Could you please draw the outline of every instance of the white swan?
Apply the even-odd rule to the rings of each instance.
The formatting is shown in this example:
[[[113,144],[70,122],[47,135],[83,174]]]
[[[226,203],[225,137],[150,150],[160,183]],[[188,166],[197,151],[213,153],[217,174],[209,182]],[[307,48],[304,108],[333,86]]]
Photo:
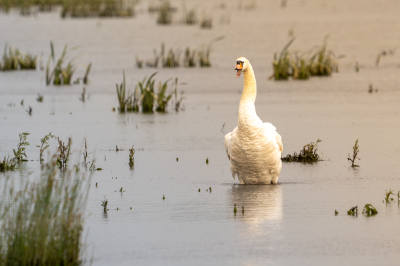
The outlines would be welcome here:
[[[234,130],[225,136],[225,146],[228,157],[231,163],[231,172],[234,179],[236,174],[241,184],[276,184],[282,167],[281,156],[283,149],[281,137],[276,131],[276,129],[271,123],[263,123],[256,113],[255,104],[257,90],[255,77],[253,69],[249,61],[245,57],[241,57],[236,60],[237,79],[243,71],[244,83],[243,92],[239,106],[238,125]]]

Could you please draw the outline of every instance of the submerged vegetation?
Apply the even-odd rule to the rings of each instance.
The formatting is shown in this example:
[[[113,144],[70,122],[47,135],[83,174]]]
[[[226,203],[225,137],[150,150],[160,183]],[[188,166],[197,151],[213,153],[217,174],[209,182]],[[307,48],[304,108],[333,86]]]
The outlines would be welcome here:
[[[347,212],[348,215],[357,216],[358,214],[358,206],[354,206],[356,207],[353,207],[349,210]]]
[[[385,203],[391,203],[389,202],[394,201],[394,198],[391,198],[392,194],[393,196],[395,195],[393,190],[389,189],[389,193],[386,189],[385,196]],[[399,194],[398,195],[399,197]]]
[[[4,50],[3,56],[0,62],[0,69],[4,71],[17,70],[21,70],[36,69],[37,56],[27,53],[29,54],[24,54],[18,49],[13,47],[6,44]]]
[[[177,84],[178,86],[178,78],[175,79],[175,83],[171,85],[176,87],[175,89],[168,93],[168,85],[171,79],[169,79],[163,83],[159,81],[158,90],[156,93],[155,91],[155,83],[154,76],[158,73],[154,73],[147,78],[147,76],[141,81],[137,84],[133,93],[129,95],[126,91],[126,85],[125,74],[123,71],[123,81],[120,86],[116,85],[116,89],[119,105],[118,109],[121,113],[126,112],[137,112],[141,111],[145,113],[150,113],[154,111],[154,107],[156,106],[155,110],[158,112],[165,112],[169,102],[175,93],[175,102],[176,106],[174,110],[179,111],[179,107],[184,98],[182,96],[178,101],[177,97],[178,91]]]
[[[327,49],[327,44],[328,36],[326,36],[323,41],[322,45],[316,46],[305,52],[298,52],[300,51],[290,52],[288,49],[295,39],[294,36],[284,47],[278,57],[276,52],[274,55],[273,66],[274,73],[268,78],[270,79],[274,78],[276,80],[287,80],[290,76],[294,79],[307,79],[312,76],[329,76],[334,72],[339,72],[338,63],[339,60],[345,56],[343,55],[336,56],[333,51]]]
[[[353,154],[351,157],[349,153],[348,156],[347,160],[348,160],[352,163],[351,167],[358,167],[360,166],[355,164],[356,159],[360,160],[361,159],[356,156],[358,156],[359,148],[358,143],[358,139],[357,139],[354,146],[353,147]]]
[[[15,161],[16,160],[9,160],[9,158],[5,156],[4,157],[3,161],[0,160],[0,172],[5,172],[10,170],[14,170],[16,166]]]
[[[67,57],[67,53],[72,50],[77,49],[75,48],[68,50],[66,44],[61,55],[59,59],[56,62],[54,46],[52,40],[50,43],[51,53],[48,60],[45,73],[46,86],[51,84],[56,85],[71,85],[72,78],[77,68],[75,64],[76,57],[71,59],[65,67],[64,65]],[[91,66],[91,62],[86,68],[85,76],[82,78],[77,78],[74,83],[78,83],[81,79],[85,85],[88,83],[88,76],[90,72]],[[52,61],[52,69],[50,65]]]
[[[0,216],[2,220],[0,224],[0,265],[82,265],[84,259],[82,255],[85,248],[82,242],[83,224],[84,213],[88,194],[89,182],[85,184],[82,178],[74,178],[71,170],[59,178],[55,156],[50,160],[44,167],[39,177],[33,181],[26,179],[21,179],[21,185],[17,186],[9,179],[5,182],[0,202]]]
[[[163,0],[161,4],[158,6],[157,11],[158,9],[157,23],[160,24],[171,24],[172,20],[172,8],[170,2],[167,0]]]
[[[58,166],[61,168],[65,168],[67,166],[69,158],[72,141],[70,137],[68,140],[68,142],[66,146],[65,143],[58,138],[57,139],[59,145],[58,150],[58,156],[56,161]]]
[[[295,162],[308,163],[312,163],[317,162],[322,160],[317,152],[318,152],[318,148],[317,144],[323,140],[318,139],[314,144],[314,142],[304,145],[302,151],[301,149],[298,155],[295,151],[293,155],[286,155],[288,156],[282,158],[282,161],[287,162]]]
[[[160,54],[158,54],[156,49],[153,50],[154,55],[154,59],[149,59],[145,61],[138,58],[138,56],[135,56],[136,62],[136,67],[141,68],[145,66],[151,68],[158,68],[160,64],[164,68],[174,68],[182,66],[187,67],[193,67],[197,66],[204,67],[209,67],[212,65],[211,62],[210,57],[212,49],[212,45],[216,42],[225,38],[221,36],[212,40],[206,45],[202,45],[197,49],[193,49],[189,47],[185,48],[183,59],[181,59],[182,51],[179,49],[174,50],[171,48],[166,55],[165,52],[165,45],[161,44]]]

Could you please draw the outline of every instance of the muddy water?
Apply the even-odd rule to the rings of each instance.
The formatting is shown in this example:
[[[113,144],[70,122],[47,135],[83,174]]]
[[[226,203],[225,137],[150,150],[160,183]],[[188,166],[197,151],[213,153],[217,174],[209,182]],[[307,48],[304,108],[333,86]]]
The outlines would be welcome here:
[[[18,142],[18,133],[28,130],[31,144],[26,151],[30,161],[12,176],[39,174],[38,149],[39,140],[50,131],[64,140],[72,136],[74,151],[72,162],[78,161],[83,139],[87,138],[91,158],[96,158],[96,166],[105,169],[94,173],[88,203],[85,230],[94,265],[262,265],[375,265],[379,264],[398,265],[400,234],[397,228],[400,221],[400,211],[397,200],[389,205],[382,203],[386,189],[400,190],[400,167],[398,163],[400,119],[399,56],[382,58],[379,69],[374,66],[376,54],[383,49],[396,47],[400,43],[399,32],[398,2],[356,1],[352,2],[288,1],[287,9],[280,9],[276,2],[259,3],[256,11],[232,11],[230,24],[219,24],[220,16],[236,7],[236,2],[223,10],[212,8],[215,26],[211,31],[177,24],[165,27],[155,26],[153,17],[144,12],[146,4],[141,4],[137,17],[132,19],[82,20],[60,20],[56,13],[40,15],[36,18],[22,18],[16,15],[0,15],[0,44],[8,43],[35,53],[44,53],[45,63],[49,52],[49,39],[54,41],[57,51],[61,52],[64,44],[81,45],[82,63],[94,62],[86,103],[79,101],[82,86],[62,87],[45,87],[43,70],[0,74],[0,156],[11,155]],[[325,161],[314,165],[284,164],[278,186],[241,186],[231,176],[222,137],[236,126],[242,79],[234,79],[233,63],[238,56],[245,56],[253,63],[258,83],[257,112],[262,120],[273,123],[283,138],[284,154],[292,153],[311,141],[322,139],[319,148]],[[168,47],[197,46],[223,34],[226,38],[215,46],[212,56],[213,69],[157,69],[160,80],[176,76],[186,84],[179,88],[185,91],[184,111],[176,113],[171,109],[167,114],[119,114],[110,110],[117,105],[114,86],[122,81],[122,69],[126,71],[128,87],[132,89],[137,81],[156,70],[134,68],[134,54],[146,59],[164,41]],[[329,45],[335,53],[348,55],[341,63],[341,71],[329,78],[315,78],[302,82],[268,82],[273,52],[280,50],[289,39],[288,31],[291,26],[297,38],[293,49],[305,49],[320,42],[325,34],[331,33]],[[374,217],[350,217],[345,214],[350,207],[358,205],[360,210],[367,203],[373,204],[380,213]],[[352,169],[346,159],[358,137],[360,148],[360,168]],[[133,144],[136,150],[134,170],[128,167],[128,150]],[[358,74],[347,65],[357,59],[363,67]],[[100,202],[105,196],[109,201],[109,211],[104,215]],[[379,88],[378,93],[368,94],[369,83]],[[202,3],[201,7],[209,11],[213,5],[211,1]],[[37,92],[44,95],[44,103],[35,102]],[[34,109],[31,117],[25,111],[29,105]],[[55,151],[56,143],[51,141],[49,150]],[[238,207],[237,216],[232,212],[235,203]],[[124,151],[115,152],[116,145]],[[124,193],[117,192],[123,186]]]

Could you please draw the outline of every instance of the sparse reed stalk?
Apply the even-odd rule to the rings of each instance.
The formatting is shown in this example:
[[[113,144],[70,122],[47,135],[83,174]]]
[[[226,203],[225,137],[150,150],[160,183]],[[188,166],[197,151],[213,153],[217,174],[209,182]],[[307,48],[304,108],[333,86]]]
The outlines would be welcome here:
[[[66,17],[76,18],[81,17],[130,17],[134,16],[135,12],[135,6],[138,1],[136,0],[131,1],[127,0],[84,0],[86,1],[78,0],[67,0],[69,1],[64,1],[62,6],[61,17],[65,18]]]
[[[134,157],[135,151],[133,145],[131,149],[129,149],[129,163],[130,167],[133,167],[134,165]]]
[[[194,8],[187,10],[186,6],[186,2],[184,0],[182,3],[182,8],[183,16],[182,23],[189,25],[194,25],[196,22],[197,24],[197,19],[196,8]]]
[[[210,41],[205,48],[201,49],[198,54],[199,58],[199,65],[202,67],[210,67],[211,65],[210,56],[212,45],[216,42],[221,40],[224,39],[224,36],[220,36]]]
[[[385,203],[391,203],[389,202],[394,201],[394,198],[391,198],[392,195],[395,195],[393,190],[389,189],[389,193],[386,189],[385,196]]]
[[[51,131],[49,134],[44,136],[41,140],[41,145],[37,145],[35,146],[40,148],[40,155],[39,160],[40,162],[44,161],[43,156],[44,151],[49,147],[48,140],[51,138],[55,138],[55,136],[51,134]]]
[[[356,159],[360,160],[361,159],[357,157],[359,152],[358,139],[357,139],[354,146],[353,147],[353,153],[352,158],[349,153],[347,159],[352,163],[351,167],[359,167],[359,165],[355,165],[355,163]]]
[[[69,159],[70,152],[72,141],[70,137],[68,140],[67,146],[66,144],[59,139],[59,136],[57,139],[59,145],[58,150],[58,156],[56,161],[58,166],[61,168],[65,168],[67,166]]]
[[[0,201],[0,216],[1,220],[0,227],[0,265],[82,265],[85,259],[83,256],[85,247],[82,242],[83,220],[89,189],[90,179],[87,183],[81,176],[73,177],[72,171],[68,171],[60,177],[57,167],[56,156],[53,156],[49,162],[45,164],[39,176],[32,181],[25,178],[20,181],[19,186],[15,185],[12,179],[6,179]]]
[[[119,105],[119,111],[123,113],[124,111],[125,113],[126,107],[125,109],[126,103],[126,86],[125,73],[123,70],[123,81],[118,88],[118,84],[116,84],[116,88]]]

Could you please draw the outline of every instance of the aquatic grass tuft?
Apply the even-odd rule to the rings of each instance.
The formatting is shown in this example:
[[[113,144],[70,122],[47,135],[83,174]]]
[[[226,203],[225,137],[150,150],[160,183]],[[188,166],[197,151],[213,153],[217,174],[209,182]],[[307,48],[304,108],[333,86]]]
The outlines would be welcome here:
[[[52,138],[55,138],[55,136],[51,134],[51,131],[50,133],[44,136],[41,140],[41,145],[37,145],[35,146],[40,148],[40,155],[39,160],[40,162],[44,161],[43,156],[44,151],[49,147],[48,141]]]
[[[163,0],[161,4],[160,4],[158,8],[158,12],[157,23],[166,25],[167,24],[171,24],[172,20],[171,4],[170,3],[168,0]]]
[[[108,213],[106,212],[110,209],[106,208],[108,207],[108,201],[104,196],[104,200],[102,202],[101,200],[101,205],[103,208],[104,213]]]
[[[224,36],[220,36],[210,41],[206,46],[199,50],[198,54],[199,60],[199,65],[202,67],[211,67],[210,55],[211,53],[212,45],[216,42],[224,39],[225,38]]]
[[[169,79],[163,83],[159,82],[159,85],[157,94],[152,97],[154,97],[157,104],[156,112],[165,112],[167,107],[168,103],[172,97],[173,93],[167,94],[168,84],[168,82],[172,79]]]
[[[5,156],[4,157],[3,161],[0,160],[0,172],[4,172],[12,170],[14,170],[16,166],[15,161],[16,160],[9,160],[9,158]]]
[[[0,69],[4,71],[17,70],[23,70],[36,69],[37,56],[36,55],[28,54],[23,54],[20,50],[10,46],[6,43],[3,55],[2,60],[0,60]]]
[[[182,3],[182,10],[183,16],[182,23],[185,24],[189,25],[193,25],[197,23],[197,12],[196,8],[192,8],[188,10],[187,10],[186,6],[186,2],[184,0]]]
[[[394,201],[394,198],[391,198],[392,195],[395,195],[393,190],[389,189],[389,193],[386,189],[385,196],[385,203],[391,203],[389,202]]]
[[[274,78],[276,80],[288,80],[290,76],[294,79],[307,79],[312,76],[329,76],[334,72],[338,72],[339,70],[338,63],[341,58],[345,57],[345,55],[336,56],[334,52],[327,49],[328,37],[330,36],[325,36],[322,45],[316,46],[307,51],[302,52],[296,51],[290,53],[289,48],[296,38],[292,37],[288,43],[284,47],[280,53],[278,59],[277,53],[274,54],[273,67],[274,73],[268,78],[270,79]]]
[[[212,27],[212,19],[211,17],[206,15],[207,14],[203,14],[203,16],[201,20],[200,21],[200,27],[204,29],[211,29]]]
[[[1,219],[0,228],[0,265],[82,265],[86,262],[84,256],[85,246],[82,242],[83,226],[83,220],[89,189],[90,179],[87,183],[81,176],[75,176],[71,170],[59,177],[55,155],[51,160],[43,167],[39,176],[33,182],[28,179],[21,179],[19,186],[15,185],[12,179],[6,179],[0,202],[0,215]]]
[[[135,6],[138,1],[136,0],[124,0],[126,1],[118,0],[69,0],[67,1],[63,1],[62,4],[61,17],[64,18],[69,17],[73,18],[90,17],[130,17],[134,16],[135,12]]]
[[[351,167],[359,167],[359,165],[356,165],[355,162],[356,159],[360,160],[361,159],[357,157],[359,152],[358,139],[357,139],[354,146],[353,147],[353,153],[352,158],[349,153],[348,156],[347,160],[348,160],[352,163]]]
[[[347,214],[353,216],[357,216],[358,214],[358,206],[354,206],[356,207],[352,207],[348,212],[347,210]]]
[[[236,204],[234,204],[234,210],[233,211],[236,216],[237,211]]]
[[[19,142],[17,146],[17,151],[13,150],[14,155],[16,160],[20,162],[23,161],[27,161],[27,156],[25,152],[26,146],[29,146],[30,144],[30,143],[26,141],[28,135],[31,133],[25,132],[19,134]]]
[[[366,204],[362,212],[362,213],[367,215],[368,216],[374,215],[378,214],[378,213],[375,207],[370,204]]]
[[[292,155],[289,154],[281,159],[284,162],[295,162],[308,163],[312,163],[320,161],[322,161],[318,153],[318,148],[317,144],[323,140],[318,139],[314,144],[314,142],[304,145],[302,150],[301,150],[298,155],[296,152]]]

